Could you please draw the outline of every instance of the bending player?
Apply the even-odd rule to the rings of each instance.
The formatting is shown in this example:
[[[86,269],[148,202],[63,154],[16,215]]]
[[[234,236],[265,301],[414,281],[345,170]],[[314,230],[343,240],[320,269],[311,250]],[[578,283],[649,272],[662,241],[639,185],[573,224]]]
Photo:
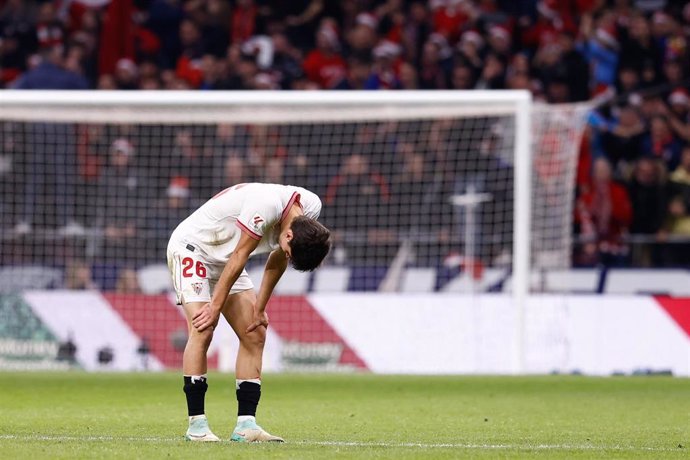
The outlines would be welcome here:
[[[210,429],[205,414],[204,403],[207,386],[207,351],[221,313],[238,336],[240,344],[236,362],[236,392],[238,403],[238,421],[230,440],[244,442],[269,441],[283,442],[282,438],[268,434],[256,423],[255,416],[261,392],[262,356],[268,322],[266,306],[275,286],[286,269],[289,260],[296,270],[311,271],[318,267],[330,250],[330,231],[317,221],[321,208],[321,201],[315,194],[303,188],[274,184],[249,183],[237,185],[224,190],[201,206],[175,229],[168,244],[167,255],[178,303],[183,305],[189,327],[189,337],[183,356],[184,388],[188,405],[189,425],[185,438],[194,441],[219,441]],[[245,268],[248,260],[252,255],[270,252],[257,296]]]

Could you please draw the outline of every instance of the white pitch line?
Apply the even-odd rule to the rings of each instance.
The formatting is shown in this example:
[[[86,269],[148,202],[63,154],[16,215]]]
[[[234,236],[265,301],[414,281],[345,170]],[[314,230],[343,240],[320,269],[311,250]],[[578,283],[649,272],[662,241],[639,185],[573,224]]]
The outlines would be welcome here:
[[[401,443],[342,441],[294,441],[289,444],[307,445],[367,447],[404,448],[419,448],[423,449],[444,448],[475,449],[502,450],[514,449],[523,450],[608,450],[631,451],[641,450],[642,451],[676,451],[681,449],[657,447],[613,446],[581,445],[540,444],[536,445],[486,444],[452,443]]]
[[[681,448],[647,447],[629,446],[548,444],[523,445],[517,444],[483,444],[461,443],[421,443],[411,442],[407,443],[381,442],[337,441],[290,441],[286,444],[310,446],[355,447],[406,448],[432,449],[447,448],[478,450],[484,449],[491,450],[585,450],[602,451],[606,450],[625,451],[647,451],[662,452],[681,451]],[[86,436],[51,435],[24,435],[2,434],[0,440],[33,441],[67,441],[90,442],[124,441],[129,442],[176,443],[184,441],[182,437],[152,437]]]

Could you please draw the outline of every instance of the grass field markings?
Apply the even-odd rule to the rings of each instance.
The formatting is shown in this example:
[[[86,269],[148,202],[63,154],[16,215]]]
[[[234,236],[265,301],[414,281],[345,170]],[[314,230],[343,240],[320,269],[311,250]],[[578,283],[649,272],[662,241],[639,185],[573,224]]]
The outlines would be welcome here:
[[[139,441],[148,442],[175,442],[184,440],[183,435],[176,438],[152,437],[135,437],[95,435],[81,436],[59,435],[17,435],[8,434],[4,435],[0,435],[0,440],[36,441],[55,441],[59,442],[64,441],[78,441],[89,442],[112,441],[122,441],[135,442]]]
[[[677,451],[681,449],[658,447],[614,446],[598,445],[578,445],[556,444],[521,445],[519,444],[480,444],[458,443],[399,443],[377,442],[339,441],[293,441],[289,444],[308,445],[336,446],[369,447],[404,448],[409,447],[425,449],[440,448],[452,448],[500,450],[508,450],[512,449],[523,450],[592,450],[647,451]]]
[[[508,450],[514,449],[521,450],[587,450],[602,451],[606,450],[625,451],[647,451],[662,452],[681,451],[677,448],[624,446],[594,445],[542,444],[529,445],[531,444],[488,444],[454,443],[382,442],[338,441],[320,441],[306,440],[304,441],[291,441],[286,444],[290,445],[347,447],[413,448],[426,449],[452,448],[467,449]],[[57,442],[66,441],[91,442],[123,441],[131,442],[180,443],[184,441],[182,436],[176,437],[145,437],[93,436],[43,435],[22,435],[4,434],[0,436],[0,440],[35,441],[53,441]]]

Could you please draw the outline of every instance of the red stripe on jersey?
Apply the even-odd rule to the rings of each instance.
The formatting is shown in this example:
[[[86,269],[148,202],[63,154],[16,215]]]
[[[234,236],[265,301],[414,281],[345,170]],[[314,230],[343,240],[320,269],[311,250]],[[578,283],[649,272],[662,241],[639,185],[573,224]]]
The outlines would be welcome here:
[[[236,220],[236,225],[249,236],[253,239],[257,240],[261,240],[262,237],[254,232],[241,222],[238,220],[237,222]]]
[[[288,203],[284,209],[281,215],[280,221],[278,222],[282,222],[286,216],[293,204],[297,204],[301,207],[302,207],[300,201],[300,194],[294,191]]]

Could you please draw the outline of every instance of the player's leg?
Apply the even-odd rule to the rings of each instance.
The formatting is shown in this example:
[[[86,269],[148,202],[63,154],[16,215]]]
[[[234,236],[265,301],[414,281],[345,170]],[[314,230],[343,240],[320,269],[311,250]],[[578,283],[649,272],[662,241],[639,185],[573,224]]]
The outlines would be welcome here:
[[[208,279],[199,276],[189,268],[203,262],[194,258],[194,254],[176,241],[171,240],[168,247],[168,262],[177,298],[177,303],[182,305],[187,319],[188,329],[188,338],[183,356],[183,376],[184,384],[183,388],[186,396],[189,420],[189,425],[185,438],[192,441],[216,441],[220,440],[210,431],[205,413],[205,395],[208,387],[206,375],[207,369],[207,352],[214,331],[208,330],[199,333],[192,325],[192,319],[194,315],[210,298],[211,287]]]
[[[253,289],[249,289],[229,295],[222,312],[224,316],[238,337],[240,344],[236,364],[236,379],[241,380],[253,380],[261,378],[263,350],[266,336],[266,327],[260,327],[250,333],[246,333],[246,329],[253,321],[253,310],[256,299],[256,295]]]
[[[230,440],[242,442],[259,442],[264,441],[283,442],[282,438],[269,434],[256,424],[256,411],[261,394],[261,376],[263,351],[266,338],[266,327],[260,327],[250,333],[245,332],[247,328],[253,321],[253,310],[256,299],[256,295],[253,289],[249,289],[229,295],[223,309],[223,315],[236,333],[240,343],[236,363],[236,392],[238,403],[238,421]]]
[[[188,337],[183,356],[184,391],[186,396],[189,420],[189,426],[185,438],[192,441],[219,441],[218,437],[210,430],[205,413],[205,395],[208,387],[207,380],[207,352],[213,336],[213,329],[209,328],[200,333],[192,325],[192,318],[197,311],[204,306],[206,302],[184,302],[183,306],[188,325]]]
[[[204,306],[206,302],[191,302],[182,304],[187,319],[188,329],[188,338],[183,355],[183,371],[185,375],[196,376],[206,375],[207,371],[207,352],[213,336],[213,328],[208,328],[202,332],[197,331],[192,325],[192,319],[195,313]]]

